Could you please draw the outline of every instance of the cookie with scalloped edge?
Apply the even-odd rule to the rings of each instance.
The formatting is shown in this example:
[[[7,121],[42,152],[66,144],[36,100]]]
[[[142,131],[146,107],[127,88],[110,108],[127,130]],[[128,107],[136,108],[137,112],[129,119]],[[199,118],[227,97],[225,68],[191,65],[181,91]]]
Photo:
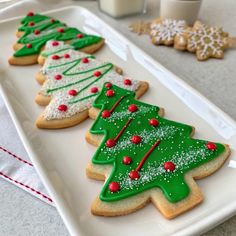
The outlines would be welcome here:
[[[192,29],[191,29],[187,31],[182,35],[177,36],[175,39],[174,47],[177,49],[182,50],[186,50],[193,53],[196,53],[197,59],[201,61],[208,60],[206,59],[213,58],[218,58],[220,59],[224,57],[224,50],[229,47],[229,37],[228,33],[224,32],[221,27],[215,27],[209,26],[204,24],[199,21],[196,21]]]
[[[184,34],[188,27],[187,23],[183,20],[165,19],[164,19],[159,18],[151,22],[150,26],[150,30],[149,33],[153,44],[158,45],[165,45],[170,46],[174,44],[174,41],[176,36],[180,36]]]

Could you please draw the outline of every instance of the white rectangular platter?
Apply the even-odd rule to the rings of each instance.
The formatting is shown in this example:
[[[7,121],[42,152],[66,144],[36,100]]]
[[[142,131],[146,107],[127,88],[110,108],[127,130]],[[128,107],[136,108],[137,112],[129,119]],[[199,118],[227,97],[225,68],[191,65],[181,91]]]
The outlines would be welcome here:
[[[147,55],[141,50],[86,9],[76,6],[52,11],[44,13],[61,20],[74,27],[78,27],[88,33],[93,33],[101,35],[106,39],[106,46],[95,55],[99,58],[110,61],[124,69],[125,74],[136,79],[149,81],[151,89],[140,99],[165,108],[166,118],[189,124],[196,128],[195,137],[231,144],[232,156],[219,171],[213,175],[198,182],[205,197],[204,202],[192,210],[173,220],[166,220],[151,203],[143,209],[127,216],[113,218],[97,217],[90,214],[90,205],[101,189],[103,183],[86,178],[85,171],[86,165],[91,158],[96,149],[85,142],[84,135],[93,122],[88,120],[81,124],[71,128],[60,130],[40,130],[35,127],[34,123],[37,117],[43,109],[35,104],[34,98],[40,87],[33,77],[39,69],[39,65],[32,66],[18,67],[8,65],[7,59],[12,53],[12,45],[16,39],[15,34],[20,18],[9,19],[0,23],[0,43],[1,47],[0,60],[0,69],[1,91],[23,143],[37,170],[55,203],[69,231],[73,235],[105,236],[112,235],[116,236],[131,235],[141,236],[162,235],[190,235],[206,231],[235,214],[236,206],[236,190],[235,186],[236,172],[236,157],[235,153],[236,139],[236,125],[234,121],[188,85]]]

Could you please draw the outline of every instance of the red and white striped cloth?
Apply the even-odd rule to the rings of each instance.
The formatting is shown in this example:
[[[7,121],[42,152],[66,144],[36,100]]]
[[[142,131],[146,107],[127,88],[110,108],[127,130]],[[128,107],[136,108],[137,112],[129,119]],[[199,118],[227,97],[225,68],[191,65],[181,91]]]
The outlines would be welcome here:
[[[52,201],[35,170],[22,144],[11,119],[2,99],[0,94],[0,177],[12,183],[28,192],[46,202],[53,205]],[[47,0],[43,1],[27,0],[23,0],[19,1],[15,0],[4,4],[0,4],[0,20],[5,20],[5,19],[17,16],[24,15],[29,11],[39,12],[62,7],[68,5],[75,4],[75,2],[70,0],[66,1],[58,0]]]
[[[41,181],[34,168],[21,142],[13,123],[7,110],[0,94],[0,177],[12,183],[38,198],[51,205],[54,205],[44,186]],[[53,0],[47,1],[24,0],[18,1],[14,1],[8,2],[5,4],[0,4],[0,20],[5,20],[5,19],[17,16],[24,15],[29,11],[33,11],[38,12],[60,7],[72,4],[72,1]]]
[[[23,146],[18,135],[8,112],[5,106],[1,97],[0,98],[0,177],[12,183],[30,193],[36,197],[42,200],[51,205],[54,205],[44,186],[41,181]]]

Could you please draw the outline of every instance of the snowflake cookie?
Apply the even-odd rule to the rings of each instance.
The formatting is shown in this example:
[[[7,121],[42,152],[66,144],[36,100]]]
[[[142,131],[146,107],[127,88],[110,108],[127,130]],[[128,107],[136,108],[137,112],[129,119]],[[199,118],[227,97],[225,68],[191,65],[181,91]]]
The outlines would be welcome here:
[[[177,37],[175,41],[175,48],[180,49],[185,49],[189,51],[189,52],[193,52],[197,54],[197,59],[201,61],[206,60],[211,57],[216,58],[223,58],[224,54],[223,52],[228,46],[228,33],[224,32],[221,28],[217,27],[211,27],[204,24],[198,21],[196,21],[192,29],[188,31],[188,33],[182,36]]]
[[[150,28],[150,34],[152,41],[152,43],[158,45],[162,44],[167,45],[173,45],[176,36],[181,36],[186,31],[187,27],[187,25],[185,21],[183,20],[163,19],[157,19],[151,23]]]

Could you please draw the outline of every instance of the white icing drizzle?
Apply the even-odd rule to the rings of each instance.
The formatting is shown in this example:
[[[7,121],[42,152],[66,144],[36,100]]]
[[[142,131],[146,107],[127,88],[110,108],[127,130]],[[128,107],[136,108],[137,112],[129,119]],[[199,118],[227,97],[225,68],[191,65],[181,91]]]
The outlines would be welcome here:
[[[165,41],[173,41],[175,36],[179,36],[182,35],[187,26],[185,21],[183,20],[164,19],[159,23],[157,23],[153,22],[150,27],[151,27],[151,31],[150,32],[151,36],[155,39],[156,43],[162,43]]]
[[[52,19],[47,19],[37,22],[32,22],[35,24],[31,27],[35,27],[36,28],[42,25],[45,25],[51,22]]]
[[[93,76],[93,73],[98,70],[102,73],[106,72],[113,64],[100,61],[91,57],[90,55],[73,50],[72,48],[62,42],[57,46],[52,46],[53,40],[47,42],[45,52],[48,56],[43,67],[42,66],[41,72],[46,76],[46,80],[39,93],[45,96],[50,95],[52,99],[48,106],[46,108],[43,113],[43,117],[47,120],[68,118],[91,107],[94,100],[96,99],[96,95],[75,103],[70,103],[71,101],[87,97],[87,96],[92,95],[91,90],[92,87],[97,87],[100,91],[105,81],[109,82],[123,88],[134,91],[138,88],[139,84],[138,80],[132,80],[132,85],[125,85],[124,82],[125,77],[117,74],[113,68],[105,74],[97,81],[89,85],[93,81],[99,77]],[[85,63],[81,62],[69,70],[78,60],[85,57],[89,58],[89,63]],[[48,89],[53,89],[70,84],[77,82],[76,84],[48,93]],[[68,90],[73,90],[71,89],[78,91],[78,95],[74,97],[68,94]],[[57,107],[62,104],[68,107],[67,111],[59,111]],[[51,54],[56,54],[61,58],[57,60],[53,60]],[[93,71],[77,75],[68,75],[75,73],[81,72],[91,70]],[[57,80],[53,77],[58,74],[62,75],[62,79]],[[64,58],[64,54],[69,54],[70,58]],[[91,78],[83,81],[82,80],[90,75]],[[79,93],[85,86],[89,87]],[[66,76],[61,73],[68,71]],[[96,69],[94,68],[102,66],[102,68]],[[58,50],[55,49],[58,47]]]
[[[223,56],[223,48],[225,44],[223,33],[224,34],[221,28],[217,27],[209,27],[203,24],[200,24],[202,25],[198,28],[192,31],[190,31],[188,41],[188,50],[196,52],[200,59],[205,59],[211,56],[214,56],[219,57]]]
[[[49,35],[53,33],[57,32],[57,31],[59,28],[64,30],[67,28],[64,26],[56,26],[58,27],[54,26],[56,27],[45,30],[41,31],[39,34],[35,34],[34,32],[28,35],[27,36],[28,40],[33,40],[37,39],[42,38],[46,35]]]

